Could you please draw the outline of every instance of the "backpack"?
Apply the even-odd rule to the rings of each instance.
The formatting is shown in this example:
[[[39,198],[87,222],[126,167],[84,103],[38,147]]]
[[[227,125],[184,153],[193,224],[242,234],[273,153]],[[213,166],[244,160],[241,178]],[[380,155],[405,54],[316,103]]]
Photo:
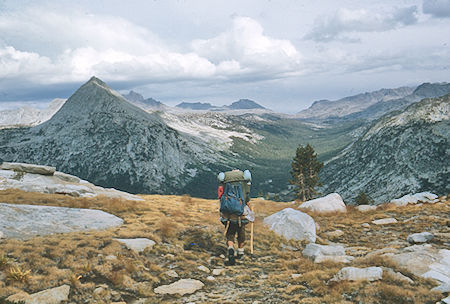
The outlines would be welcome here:
[[[244,197],[241,182],[235,183],[226,183],[224,191],[220,199],[220,213],[227,215],[233,215],[240,216],[243,214],[245,205]]]

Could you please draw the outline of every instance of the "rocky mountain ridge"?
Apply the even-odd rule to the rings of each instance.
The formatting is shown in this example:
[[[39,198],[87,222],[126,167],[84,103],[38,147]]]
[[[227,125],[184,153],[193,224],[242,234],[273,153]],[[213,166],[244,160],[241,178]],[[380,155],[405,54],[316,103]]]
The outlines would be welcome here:
[[[346,201],[353,201],[362,190],[379,203],[405,194],[431,190],[439,195],[446,194],[450,191],[448,184],[450,163],[448,152],[450,133],[450,94],[441,97],[426,99],[411,105],[403,111],[390,114],[379,119],[352,145],[345,149],[343,153],[326,164],[321,174],[325,192],[339,192]]]

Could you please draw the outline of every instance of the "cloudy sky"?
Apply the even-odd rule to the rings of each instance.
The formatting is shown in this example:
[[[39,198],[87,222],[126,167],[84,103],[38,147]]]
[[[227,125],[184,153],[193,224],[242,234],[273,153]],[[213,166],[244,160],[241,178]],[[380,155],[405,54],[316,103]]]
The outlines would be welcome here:
[[[217,105],[228,104],[240,98],[252,99],[265,106],[283,112],[296,112],[309,106],[314,100],[339,98],[363,92],[408,85],[414,86],[424,82],[450,82],[450,0],[317,0],[234,0],[220,1],[216,0],[90,1],[46,1],[0,0],[0,109],[24,104],[41,105],[56,97],[67,98],[94,74],[124,94],[131,89],[173,106],[181,102],[210,102]]]

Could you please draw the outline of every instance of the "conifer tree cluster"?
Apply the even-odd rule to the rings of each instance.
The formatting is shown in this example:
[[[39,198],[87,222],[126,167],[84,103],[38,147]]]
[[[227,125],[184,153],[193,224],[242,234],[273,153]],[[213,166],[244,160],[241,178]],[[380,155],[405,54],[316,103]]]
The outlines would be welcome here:
[[[319,179],[318,175],[323,166],[323,163],[317,160],[317,155],[312,147],[308,144],[304,147],[301,145],[297,148],[295,157],[294,157],[291,165],[292,169],[291,171],[292,179],[290,183],[296,186],[295,191],[296,198],[300,199],[304,201],[312,199],[317,193],[314,188],[321,185]]]

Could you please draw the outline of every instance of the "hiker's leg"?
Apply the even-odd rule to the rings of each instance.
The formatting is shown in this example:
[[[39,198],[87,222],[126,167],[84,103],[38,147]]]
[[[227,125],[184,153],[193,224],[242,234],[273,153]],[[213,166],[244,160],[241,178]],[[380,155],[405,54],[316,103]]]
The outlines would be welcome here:
[[[227,242],[227,247],[228,260],[230,265],[234,265],[235,261],[234,241],[235,235],[237,232],[237,228],[238,230],[237,224],[233,223],[230,223],[226,234]]]
[[[237,255],[238,259],[242,259],[244,256],[245,235],[245,224],[241,224],[241,228],[240,226],[237,231],[238,233],[238,249]]]

